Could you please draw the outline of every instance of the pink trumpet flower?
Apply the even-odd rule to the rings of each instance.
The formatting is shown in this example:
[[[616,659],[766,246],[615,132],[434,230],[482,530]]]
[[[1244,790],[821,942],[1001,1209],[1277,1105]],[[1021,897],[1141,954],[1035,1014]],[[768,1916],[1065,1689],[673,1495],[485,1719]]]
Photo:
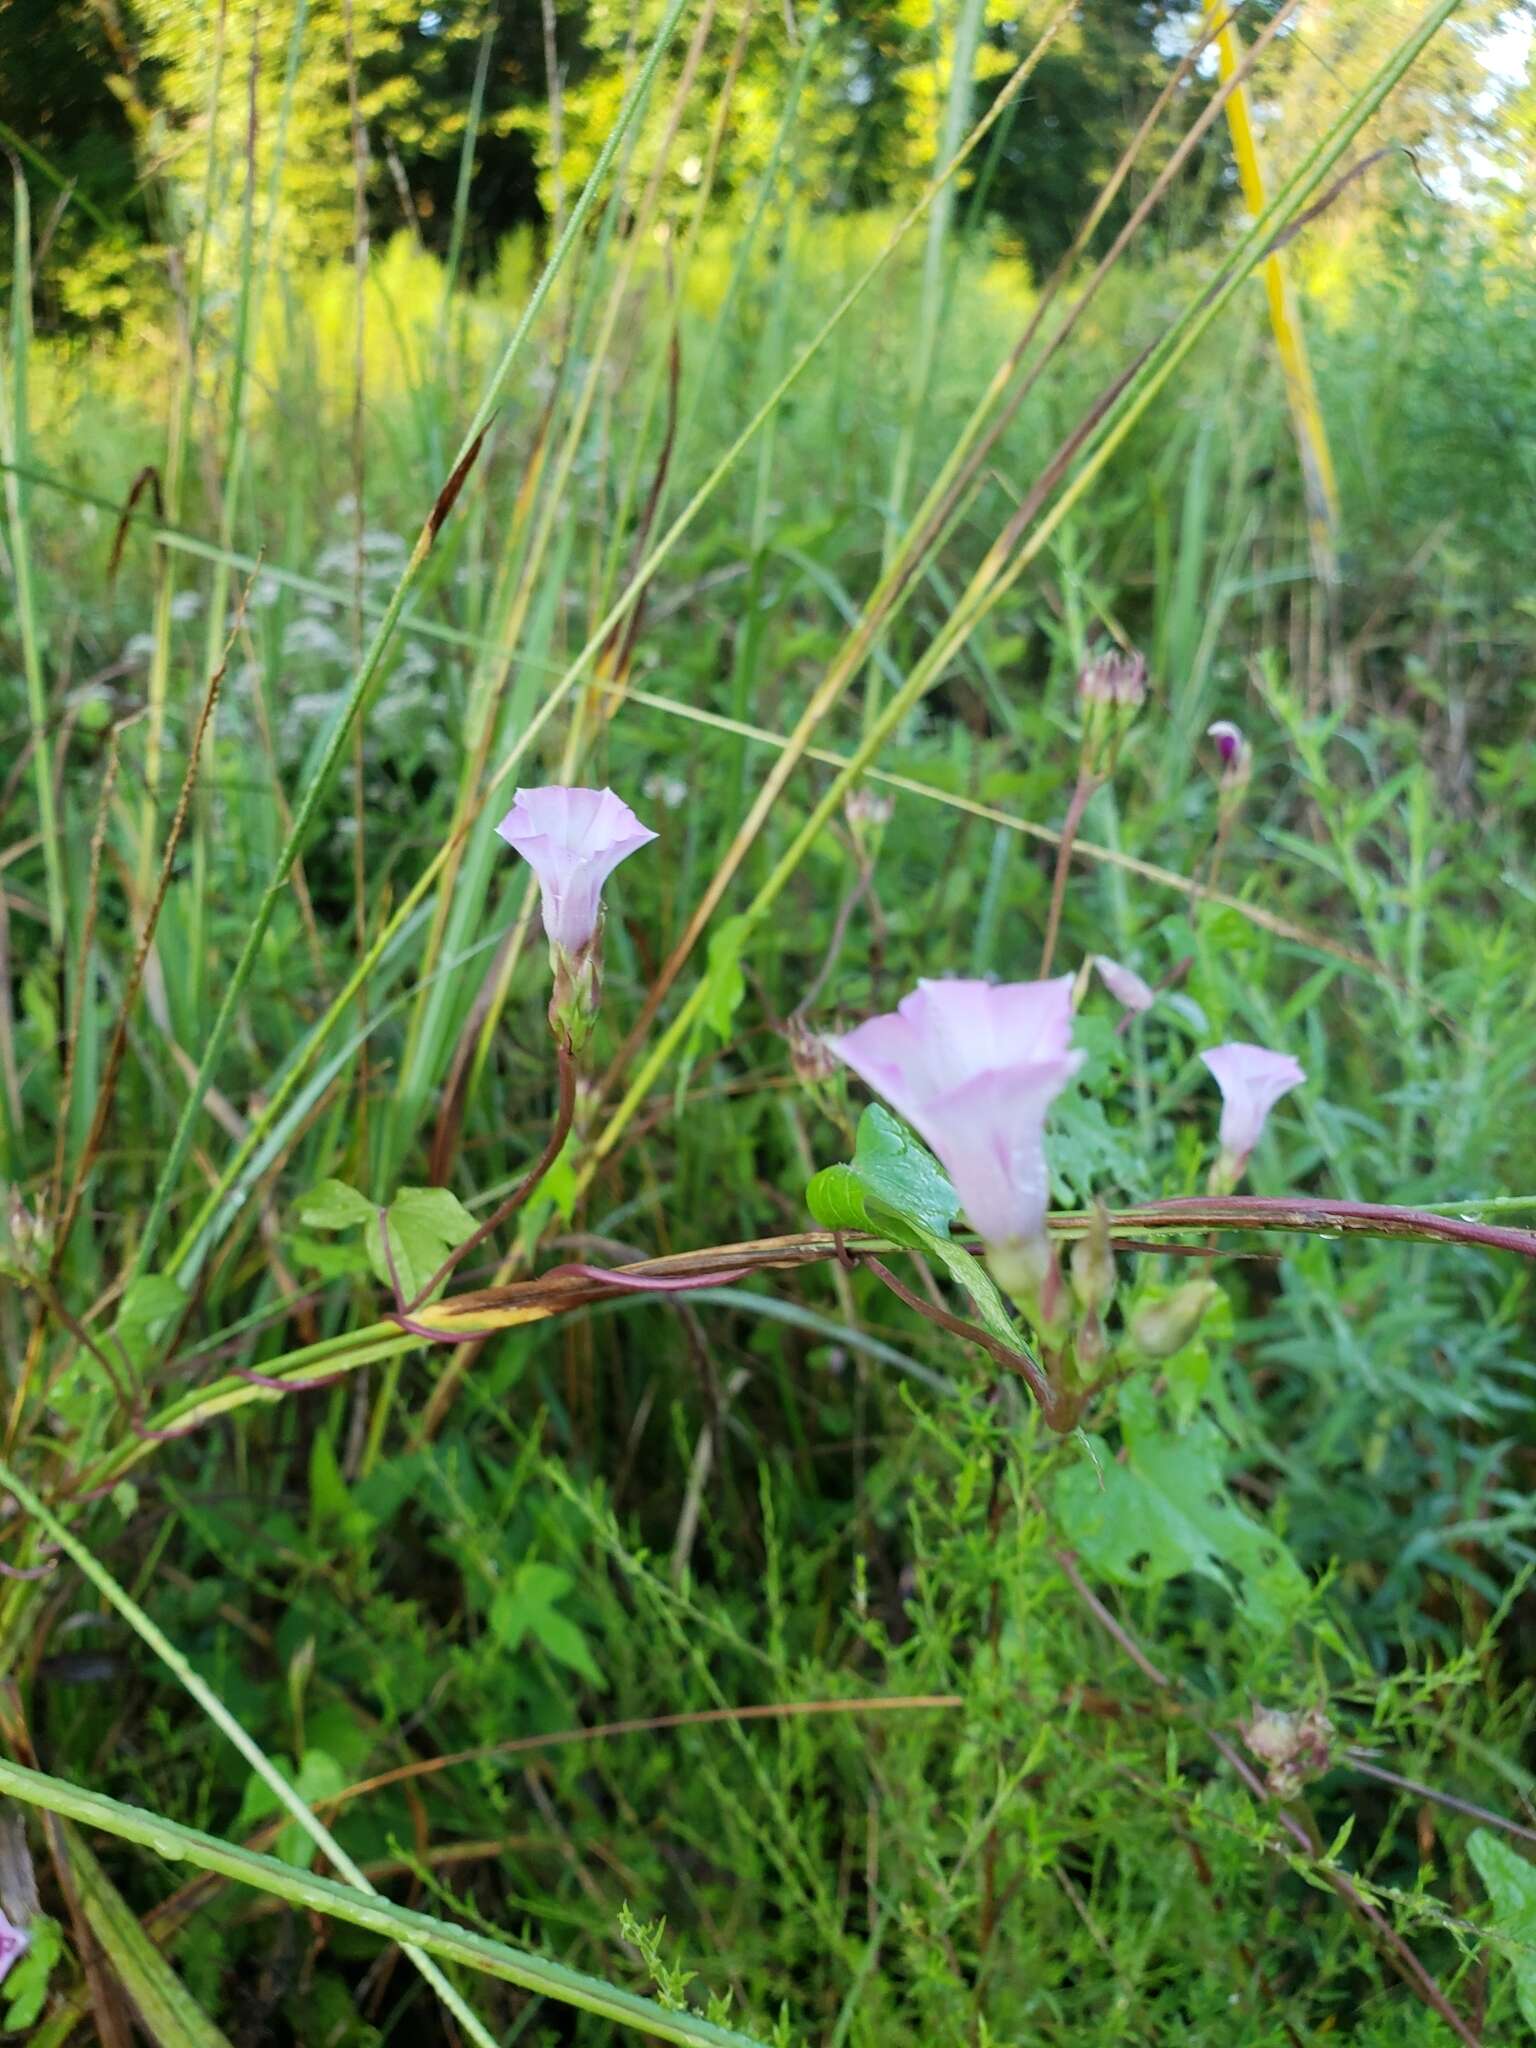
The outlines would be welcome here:
[[[828,1045],[832,1051],[915,1127],[948,1170],[969,1221],[985,1242],[994,1273],[1009,1292],[1034,1297],[1050,1266],[1044,1224],[1050,1194],[1043,1125],[1050,1105],[1082,1061],[1070,1046],[1072,976],[1052,980],[1000,985],[969,979],[922,981],[894,1012],[875,1017]]]
[[[13,1925],[0,1911],[0,1982],[4,1981],[13,1966],[26,1954],[31,1944],[31,1935],[27,1929]]]
[[[530,863],[540,884],[543,925],[551,943],[574,955],[587,946],[595,935],[601,915],[601,890],[610,873],[629,855],[657,837],[612,790],[551,786],[517,791],[512,808],[496,828],[499,835]]]
[[[576,1047],[587,1037],[596,1014],[600,981],[598,954],[604,883],[620,862],[656,837],[610,789],[553,786],[517,791],[512,808],[496,828],[499,835],[529,862],[539,883],[543,926],[549,941],[556,986],[549,1013],[557,1035]]]
[[[1306,1080],[1304,1070],[1293,1057],[1249,1043],[1229,1042],[1201,1054],[1201,1059],[1218,1083],[1224,1101],[1219,1131],[1220,1155],[1212,1174],[1212,1189],[1226,1193],[1236,1184],[1263,1129],[1270,1110],[1286,1093]]]

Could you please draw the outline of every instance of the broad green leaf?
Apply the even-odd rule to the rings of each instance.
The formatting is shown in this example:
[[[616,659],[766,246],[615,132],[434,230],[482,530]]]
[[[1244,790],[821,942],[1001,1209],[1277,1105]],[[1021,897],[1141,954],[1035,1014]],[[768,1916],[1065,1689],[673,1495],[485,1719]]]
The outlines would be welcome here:
[[[1235,1504],[1224,1481],[1226,1443],[1214,1422],[1202,1417],[1181,1433],[1168,1429],[1158,1413],[1156,1399],[1145,1382],[1130,1382],[1122,1392],[1120,1410],[1126,1458],[1118,1462],[1100,1439],[1089,1439],[1096,1458],[1063,1471],[1054,1498],[1065,1534],[1087,1563],[1114,1582],[1137,1587],[1156,1586],[1190,1571],[1211,1580],[1231,1594],[1248,1620],[1265,1632],[1285,1628],[1306,1601],[1308,1586],[1303,1572],[1280,1540]]]
[[[812,1215],[824,1228],[869,1230],[914,1245],[923,1233],[944,1238],[959,1209],[958,1197],[942,1168],[915,1136],[880,1104],[867,1107],[859,1123],[853,1164],[830,1167],[814,1176],[805,1193]]]
[[[1509,1944],[1508,1959],[1513,1971],[1519,2008],[1528,2026],[1536,2032],[1536,1867],[1494,1832],[1478,1827],[1468,1837],[1468,1853],[1492,1901],[1494,1929]]]
[[[473,1233],[475,1221],[455,1195],[443,1188],[404,1188],[387,1207],[390,1246],[401,1291],[407,1300],[419,1293],[450,1252]],[[392,1284],[378,1212],[370,1211],[364,1239],[374,1275],[387,1287]]]
[[[375,1207],[366,1197],[339,1179],[327,1178],[298,1200],[295,1206],[295,1213],[300,1223],[311,1229],[338,1230],[369,1222],[375,1214]]]
[[[114,1326],[114,1334],[131,1363],[136,1366],[144,1364],[152,1353],[154,1345],[171,1321],[182,1313],[188,1301],[183,1289],[167,1275],[148,1274],[135,1281],[124,1294]]]
[[[905,1125],[879,1104],[871,1104],[862,1115],[857,1134],[853,1169],[876,1204],[899,1217],[940,1235],[946,1233],[960,1209],[958,1195],[936,1159]]]
[[[1022,1346],[1023,1334],[1011,1317],[1004,1299],[981,1263],[948,1233],[959,1210],[959,1198],[941,1166],[909,1130],[881,1105],[873,1104],[861,1116],[852,1163],[822,1169],[806,1187],[806,1204],[823,1229],[863,1229],[925,1253],[939,1261],[972,1299],[990,1333],[1016,1349]]]

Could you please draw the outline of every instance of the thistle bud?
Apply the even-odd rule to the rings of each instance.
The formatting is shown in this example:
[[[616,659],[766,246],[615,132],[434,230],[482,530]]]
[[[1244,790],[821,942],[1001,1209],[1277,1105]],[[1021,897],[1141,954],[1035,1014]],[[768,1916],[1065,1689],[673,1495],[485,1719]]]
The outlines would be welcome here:
[[[53,1247],[51,1231],[41,1217],[32,1215],[18,1187],[11,1187],[6,1192],[5,1209],[0,1219],[0,1273],[20,1283],[30,1280],[47,1266]]]
[[[814,1087],[828,1080],[837,1070],[839,1061],[826,1036],[810,1029],[797,1011],[791,1014],[784,1027],[792,1072],[803,1085]]]
[[[1110,705],[1125,711],[1134,711],[1145,701],[1147,686],[1147,670],[1144,656],[1138,651],[1111,647],[1094,656],[1080,671],[1077,688],[1080,699],[1087,705]]]
[[[845,801],[844,812],[850,826],[857,830],[868,827],[882,827],[890,821],[894,808],[893,800],[887,795],[861,786],[850,792]]]
[[[1256,1708],[1251,1720],[1239,1730],[1248,1749],[1266,1768],[1268,1788],[1276,1798],[1291,1798],[1311,1779],[1323,1774],[1331,1765],[1331,1745],[1335,1730],[1321,1707],[1315,1705],[1298,1714],[1265,1707]]]
[[[1160,1361],[1174,1356],[1195,1338],[1206,1313],[1222,1291],[1214,1281],[1203,1279],[1186,1282],[1161,1299],[1144,1301],[1130,1316],[1128,1332],[1132,1347],[1144,1358]]]

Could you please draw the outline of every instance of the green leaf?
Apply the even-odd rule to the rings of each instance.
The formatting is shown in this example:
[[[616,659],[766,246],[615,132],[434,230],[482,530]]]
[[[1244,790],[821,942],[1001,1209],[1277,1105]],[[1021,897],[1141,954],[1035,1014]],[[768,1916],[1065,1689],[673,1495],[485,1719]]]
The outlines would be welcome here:
[[[944,1235],[961,1209],[958,1196],[937,1160],[903,1123],[877,1103],[866,1108],[858,1128],[853,1167],[871,1198],[882,1209],[928,1231]]]
[[[1089,1439],[1100,1470],[1085,1462],[1063,1472],[1056,1487],[1055,1504],[1068,1540],[1093,1568],[1116,1583],[1137,1587],[1158,1586],[1189,1571],[1213,1581],[1231,1594],[1254,1627],[1273,1634],[1287,1626],[1308,1598],[1307,1578],[1280,1540],[1236,1505],[1225,1485],[1226,1442],[1212,1420],[1200,1418],[1181,1434],[1165,1427],[1150,1387],[1132,1381],[1121,1395],[1121,1418],[1126,1458],[1119,1463],[1100,1439]]]
[[[738,914],[727,919],[711,937],[708,947],[701,1018],[723,1042],[729,1038],[734,1014],[744,997],[746,985],[740,962],[744,944],[750,928],[750,919]]]
[[[537,1562],[528,1562],[519,1566],[510,1581],[498,1590],[492,1602],[488,1619],[492,1631],[507,1649],[516,1650],[529,1632],[537,1633],[538,1623],[571,1588],[574,1582],[570,1574],[556,1567]]]
[[[853,1164],[828,1168],[814,1176],[805,1193],[812,1215],[826,1229],[867,1229],[900,1242],[918,1244],[924,1235],[945,1237],[959,1209],[959,1199],[940,1165],[904,1124],[877,1103],[866,1109],[859,1123]]]
[[[135,1281],[124,1294],[114,1326],[114,1334],[131,1363],[136,1367],[146,1363],[167,1325],[184,1311],[188,1298],[184,1290],[168,1275],[148,1274]]]
[[[375,1214],[374,1205],[363,1195],[339,1179],[327,1178],[299,1199],[295,1206],[295,1214],[300,1223],[309,1228],[327,1230],[338,1230],[369,1222]]]
[[[6,2002],[2,2029],[8,2033],[22,2033],[33,2027],[41,2014],[48,1994],[49,1979],[64,1950],[62,1930],[58,1922],[45,1916],[34,1916],[28,1923],[30,1945],[26,1952],[13,1966],[0,1993]]]
[[[807,1184],[806,1204],[822,1228],[866,1230],[936,1258],[972,1299],[990,1333],[1017,1350],[1024,1340],[993,1280],[978,1260],[948,1234],[959,1209],[959,1198],[941,1166],[905,1125],[879,1104],[873,1104],[860,1117],[853,1164],[824,1168]]]
[[[450,1252],[472,1235],[476,1222],[456,1196],[444,1188],[404,1188],[387,1207],[390,1244],[402,1294],[409,1300],[419,1293]],[[382,1230],[378,1213],[370,1209],[365,1236],[370,1265],[382,1285],[391,1285],[391,1275],[384,1254]]]
[[[585,1637],[579,1627],[567,1617],[552,1610],[546,1610],[533,1622],[532,1631],[535,1638],[551,1656],[586,1679],[596,1688],[602,1689],[604,1680],[592,1657]]]
[[[296,1775],[284,1757],[271,1758],[274,1767],[308,1805],[314,1806],[335,1797],[348,1784],[348,1776],[338,1760],[325,1750],[307,1747]],[[284,1810],[275,1790],[258,1773],[249,1777],[233,1829],[238,1834],[248,1832],[265,1820]],[[277,1859],[301,1871],[312,1868],[317,1846],[297,1821],[289,1821],[281,1830],[272,1848]]]
[[[1514,1974],[1519,2009],[1528,2026],[1536,2031],[1536,1867],[1498,1835],[1479,1827],[1468,1836],[1468,1853],[1492,1900],[1494,1930],[1508,1945],[1508,1959]]]
[[[342,1474],[328,1429],[321,1428],[313,1439],[309,1463],[311,1530],[316,1535],[333,1530],[347,1545],[356,1546],[365,1542],[376,1526],[374,1519],[353,1497]]]
[[[813,1218],[821,1228],[833,1230],[871,1230],[872,1222],[867,1205],[864,1185],[854,1167],[847,1164],[837,1164],[821,1170],[807,1183],[805,1200]]]

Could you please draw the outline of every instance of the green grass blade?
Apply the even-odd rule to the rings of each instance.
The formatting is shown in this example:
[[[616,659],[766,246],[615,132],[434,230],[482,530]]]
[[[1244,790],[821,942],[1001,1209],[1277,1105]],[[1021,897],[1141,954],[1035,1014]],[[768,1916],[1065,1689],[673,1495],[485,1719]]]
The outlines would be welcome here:
[[[130,1281],[149,1268],[190,1147],[203,1101],[274,913],[321,802],[335,780],[355,722],[429,552],[436,529],[429,517],[348,691],[324,749],[296,805],[292,825],[258,903],[209,1031],[199,1066],[166,1155],[130,1269]],[[623,137],[647,99],[662,58],[684,10],[687,0],[669,0],[666,15],[597,159],[593,171],[501,357],[464,436],[453,471],[468,462],[489,425],[508,376],[561,268],[578,240]]]
[[[373,1888],[366,1876],[184,1656],[91,1552],[69,1531],[21,1479],[0,1462],[0,1483],[6,1484],[24,1510],[53,1538],[143,1641],[163,1662],[328,1860],[357,1890],[372,1894]],[[493,2039],[431,1957],[407,1943],[403,1951],[480,2048],[496,2048]]]
[[[170,1864],[185,1863],[287,1901],[289,1905],[355,1926],[442,1962],[454,1963],[684,2048],[763,2048],[755,2037],[711,2023],[693,2014],[667,2010],[651,2001],[503,1942],[347,1887],[275,1859],[0,1758],[0,1793],[41,1811],[57,1814],[90,1829],[143,1846]]]
[[[141,1925],[76,1828],[66,1829],[70,1867],[86,1920],[132,2002],[140,2020],[159,2048],[229,2048],[228,2038],[197,2003]]]

